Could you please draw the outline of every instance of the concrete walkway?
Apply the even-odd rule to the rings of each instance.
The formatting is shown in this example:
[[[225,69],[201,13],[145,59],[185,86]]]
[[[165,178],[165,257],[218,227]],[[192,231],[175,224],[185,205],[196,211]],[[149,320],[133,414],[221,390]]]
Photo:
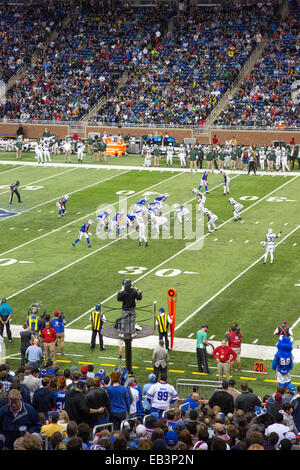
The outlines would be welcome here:
[[[258,345],[256,344],[242,344],[241,356],[245,358],[265,360],[272,360],[276,352],[276,347]],[[90,344],[91,336],[91,331],[76,329],[65,329],[65,342]],[[183,352],[190,352],[195,353],[196,349],[196,339],[178,338],[175,337],[174,342],[174,351]],[[158,344],[158,336],[149,336],[149,337],[133,340],[133,347],[149,349],[153,350]],[[11,325],[12,333],[13,337],[19,338],[22,327],[21,325]],[[105,337],[105,344],[108,345],[119,346],[119,340]],[[294,361],[296,363],[300,363],[300,347],[293,349]],[[220,345],[220,341],[208,341],[215,347]]]

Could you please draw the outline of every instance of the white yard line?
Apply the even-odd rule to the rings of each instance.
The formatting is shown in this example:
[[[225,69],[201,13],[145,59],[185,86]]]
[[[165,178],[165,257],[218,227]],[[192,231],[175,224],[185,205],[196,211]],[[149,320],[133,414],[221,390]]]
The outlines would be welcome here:
[[[30,240],[18,246],[4,252],[0,253],[0,256],[4,255],[23,247],[34,242],[63,229],[83,219],[88,218],[93,215],[95,215],[95,211],[92,212],[64,225],[45,234]],[[121,203],[121,202],[146,192],[154,187],[167,182],[181,175],[179,173],[174,176],[169,177],[162,181],[131,195],[125,197],[114,203],[107,205],[107,208],[112,207],[116,204]],[[94,184],[99,184],[113,178],[127,173],[127,171],[113,176],[107,179],[100,181]],[[84,188],[80,188],[82,189],[76,191],[82,190]]]
[[[89,188],[110,180],[119,176],[125,174],[131,170],[127,170],[127,171],[122,172],[99,181],[95,182],[83,187],[68,193],[70,195],[84,190],[89,189]],[[57,196],[57,197],[27,209],[21,212],[16,216],[18,216],[22,215],[24,213],[28,212],[37,208],[48,204],[55,201],[57,201],[64,195],[62,195]],[[2,222],[6,220],[10,220],[10,216],[5,218],[1,219]]]
[[[261,256],[245,269],[241,272],[233,279],[215,294],[209,299],[205,302],[191,314],[187,317],[186,316],[185,320],[175,327],[175,331],[183,325],[193,317],[200,311],[205,307],[212,301],[222,293],[236,281],[249,271],[249,270],[262,260],[264,258],[264,254]],[[295,233],[300,227],[300,225],[298,225],[290,232],[279,242],[278,242],[276,246],[280,245],[283,242],[289,237]]]
[[[78,168],[71,168],[71,169],[57,173],[53,175],[46,177],[43,178],[38,180],[23,184],[23,187],[30,186],[44,181],[64,174],[75,170]],[[7,194],[7,191],[2,191],[4,192],[0,192],[0,195],[5,194]],[[20,189],[22,189],[22,187],[20,184]],[[7,187],[9,190],[9,185]]]
[[[141,276],[132,282],[134,284],[138,282],[170,261],[187,250],[187,246],[170,257]],[[281,189],[291,182],[295,180],[298,176],[297,176],[272,191],[268,194],[252,204],[242,211],[241,213],[246,211],[255,206],[269,197],[275,192]],[[75,319],[70,322],[67,326],[71,325],[91,312],[94,307],[85,312]],[[194,244],[198,242],[211,234],[207,233],[205,235],[190,244],[189,247]],[[111,299],[116,296],[117,292],[116,292],[110,296],[100,303],[103,304]],[[226,221],[219,226],[218,229],[228,223],[234,219],[234,217],[232,217]],[[187,321],[187,319],[183,322]],[[179,328],[180,324],[177,328]]]
[[[0,178],[2,175],[6,175],[6,173],[18,170],[19,171],[21,169],[26,168],[26,166],[16,166],[15,168],[11,168],[7,170],[5,170],[0,172]]]

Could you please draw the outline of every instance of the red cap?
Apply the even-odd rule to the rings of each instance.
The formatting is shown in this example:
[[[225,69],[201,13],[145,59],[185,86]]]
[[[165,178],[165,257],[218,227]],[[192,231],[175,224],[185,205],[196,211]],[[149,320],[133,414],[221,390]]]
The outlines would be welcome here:
[[[56,310],[55,312],[54,310],[54,316],[58,316],[60,312]]]
[[[81,372],[88,372],[88,367],[86,366],[82,366],[81,368]]]

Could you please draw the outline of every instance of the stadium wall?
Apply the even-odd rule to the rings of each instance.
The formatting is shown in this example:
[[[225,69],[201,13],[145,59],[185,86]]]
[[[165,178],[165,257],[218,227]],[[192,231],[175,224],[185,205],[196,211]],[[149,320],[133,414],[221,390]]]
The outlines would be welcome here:
[[[300,129],[296,131],[290,130],[250,130],[212,128],[208,129],[194,128],[133,127],[92,126],[86,125],[81,126],[83,122],[78,122],[78,129],[75,122],[72,127],[66,124],[40,124],[42,123],[32,124],[26,123],[22,124],[24,132],[24,136],[33,139],[40,138],[46,128],[62,139],[67,135],[74,135],[75,129],[80,137],[87,138],[89,133],[107,133],[111,135],[117,135],[119,134],[139,137],[146,134],[152,134],[156,131],[160,134],[167,134],[172,137],[175,137],[176,142],[182,142],[184,138],[196,138],[198,144],[210,144],[214,135],[218,138],[220,145],[234,136],[238,144],[245,145],[250,145],[254,143],[258,145],[270,144],[274,141],[281,141],[287,143],[294,137],[298,145],[300,142]],[[20,123],[0,123],[0,137],[6,137],[15,136]]]

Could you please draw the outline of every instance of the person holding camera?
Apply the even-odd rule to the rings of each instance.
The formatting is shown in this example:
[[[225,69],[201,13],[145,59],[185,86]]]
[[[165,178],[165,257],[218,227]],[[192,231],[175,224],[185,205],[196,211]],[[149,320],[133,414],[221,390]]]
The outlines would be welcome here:
[[[237,355],[236,359],[238,370],[239,371],[241,371],[241,364],[240,360],[241,354],[241,349],[242,335],[239,328],[237,323],[236,323],[230,327],[229,331],[225,332],[225,336],[228,341],[228,346],[231,347],[236,354]],[[234,368],[234,362],[236,361],[234,361],[230,363],[230,370],[232,371]]]
[[[54,317],[51,322],[51,326],[53,327],[56,332],[55,352],[55,356],[57,354],[58,342],[60,343],[60,348],[62,357],[64,354],[64,350],[65,326],[66,324],[64,312],[56,311],[54,313]]]
[[[130,280],[124,280],[122,290],[118,291],[117,298],[118,301],[122,302],[122,312],[120,332],[119,336],[122,338],[126,335],[128,339],[136,336],[136,330],[135,326],[136,322],[136,313],[135,309],[136,305],[136,300],[142,300],[142,290],[134,288]]]

